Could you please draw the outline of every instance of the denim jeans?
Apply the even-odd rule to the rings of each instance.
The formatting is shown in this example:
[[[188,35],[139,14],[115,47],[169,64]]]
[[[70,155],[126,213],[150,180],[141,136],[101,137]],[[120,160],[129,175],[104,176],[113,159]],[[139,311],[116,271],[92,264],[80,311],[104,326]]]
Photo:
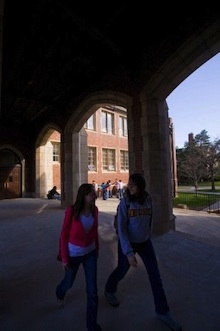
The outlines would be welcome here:
[[[95,249],[93,251],[83,256],[75,257],[69,257],[70,263],[70,269],[65,271],[65,275],[62,281],[57,285],[56,290],[56,294],[58,299],[62,300],[65,296],[67,290],[71,288],[75,279],[78,270],[81,263],[82,263],[84,270],[86,282],[87,304],[87,331],[96,331],[97,313],[98,304],[97,285],[97,253]]]
[[[118,198],[121,200],[123,197],[123,189],[119,189],[118,192]]]
[[[156,257],[153,245],[151,239],[149,239],[143,243],[137,243],[139,244],[133,243],[131,244],[134,251],[134,253],[138,253],[144,264],[148,274],[153,294],[155,306],[155,311],[160,314],[164,314],[169,311],[169,309],[165,293],[163,287],[162,282],[159,271]],[[118,264],[116,268],[110,275],[105,286],[105,290],[110,293],[114,293],[117,292],[117,288],[119,281],[123,279],[130,267],[127,257],[123,253],[121,248],[120,241],[118,241]]]

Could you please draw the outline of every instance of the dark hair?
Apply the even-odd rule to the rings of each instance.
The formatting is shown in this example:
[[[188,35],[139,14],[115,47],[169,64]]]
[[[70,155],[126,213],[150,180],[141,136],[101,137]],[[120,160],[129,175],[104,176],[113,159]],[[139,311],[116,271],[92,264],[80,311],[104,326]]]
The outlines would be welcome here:
[[[146,188],[146,181],[142,174],[138,173],[134,173],[129,176],[129,180],[131,180],[138,188],[138,196],[136,196],[130,195],[129,189],[128,188],[126,193],[131,201],[138,200],[139,203],[143,203],[145,200],[147,195]]]
[[[89,194],[89,193],[94,192],[94,188],[93,184],[87,183],[83,183],[78,189],[76,200],[73,206],[73,213],[76,220],[80,219],[79,218],[80,212],[83,210],[84,206],[84,197]],[[94,217],[95,209],[95,205],[91,205],[90,207],[93,215]]]

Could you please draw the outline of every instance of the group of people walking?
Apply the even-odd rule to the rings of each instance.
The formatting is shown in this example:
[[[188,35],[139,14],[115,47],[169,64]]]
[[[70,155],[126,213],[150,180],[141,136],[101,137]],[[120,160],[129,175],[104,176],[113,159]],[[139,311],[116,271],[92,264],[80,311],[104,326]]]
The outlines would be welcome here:
[[[114,183],[111,182],[111,180],[109,180],[106,182],[102,182],[101,186],[100,184],[101,196],[103,200],[107,200],[108,198],[112,198],[114,194],[115,194],[118,199],[120,200],[123,198],[125,190],[124,189],[124,183],[120,180],[116,179]],[[99,197],[99,186],[94,179],[92,183],[97,193],[97,197]]]
[[[118,261],[117,266],[108,277],[105,284],[104,293],[109,304],[114,307],[118,307],[120,303],[116,295],[119,282],[125,277],[130,267],[138,268],[136,256],[137,253],[142,260],[147,271],[153,295],[156,316],[169,327],[172,331],[182,331],[181,326],[172,317],[163,286],[153,245],[151,239],[152,209],[152,202],[151,197],[146,190],[146,182],[144,178],[141,174],[135,173],[130,175],[128,185],[125,193],[125,197],[121,198],[118,208]],[[86,325],[88,331],[101,331],[102,328],[97,321],[98,303],[97,274],[97,261],[99,253],[98,218],[99,213],[96,203],[97,195],[93,184],[85,183],[79,187],[75,203],[71,206],[66,208],[60,236],[60,250],[62,265],[64,272],[64,277],[56,287],[56,296],[60,307],[64,307],[66,293],[72,286],[76,277],[79,267],[82,263],[84,270],[86,283],[87,303]],[[130,202],[128,207],[127,199]]]

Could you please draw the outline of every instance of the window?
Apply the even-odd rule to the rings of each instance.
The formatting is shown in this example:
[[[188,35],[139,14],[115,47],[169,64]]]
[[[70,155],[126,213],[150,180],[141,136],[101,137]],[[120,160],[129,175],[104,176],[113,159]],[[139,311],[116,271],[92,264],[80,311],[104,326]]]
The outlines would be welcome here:
[[[95,130],[95,115],[93,114],[86,122],[84,125],[84,128],[91,130]]]
[[[108,133],[109,134],[113,134],[114,132],[114,114],[103,111],[102,110],[101,117],[101,128],[102,132]]]
[[[115,171],[115,150],[113,149],[102,149],[102,166],[103,170],[110,171]]]
[[[54,143],[53,141],[52,145],[53,143],[53,162],[60,162],[60,143]]]
[[[129,164],[128,155],[128,151],[121,150],[120,153],[120,170],[124,171],[129,170]]]
[[[119,136],[122,136],[126,137],[128,136],[127,127],[127,118],[122,116],[119,116]]]
[[[88,147],[88,170],[91,171],[95,171],[97,170],[96,157],[96,148],[94,147]]]

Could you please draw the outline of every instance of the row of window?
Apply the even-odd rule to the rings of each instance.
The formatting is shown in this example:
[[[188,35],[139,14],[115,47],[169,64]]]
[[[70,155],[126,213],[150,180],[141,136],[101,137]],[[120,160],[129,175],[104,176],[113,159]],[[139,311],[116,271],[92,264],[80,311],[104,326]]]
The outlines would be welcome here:
[[[115,149],[112,149],[102,148],[102,170],[107,171],[115,171],[116,169],[116,153]],[[88,170],[91,171],[96,171],[97,169],[97,148],[95,147],[88,147]],[[124,150],[120,150],[120,169],[121,171],[125,171],[129,169],[128,153],[129,152]],[[60,144],[58,143],[53,143],[53,161],[56,162],[60,162]]]
[[[106,111],[102,111],[101,114],[101,132],[111,134],[115,134],[115,118],[114,114]],[[127,125],[127,118],[124,116],[119,116],[119,121],[118,126],[119,124],[119,128],[118,132],[119,136],[127,137],[128,136]],[[96,129],[95,125],[96,121],[95,120],[95,114],[93,114],[87,121],[84,125],[85,128],[91,130],[95,131]]]
[[[105,171],[116,171],[116,153],[115,149],[112,149],[102,148],[102,170]],[[97,151],[96,147],[88,147],[88,170],[91,171],[96,171],[97,169]],[[122,150],[120,150],[120,170],[123,171],[129,170],[128,151]]]
[[[101,133],[116,134],[122,137],[128,137],[127,126],[127,117],[119,115],[117,118],[118,120],[118,132],[115,132],[115,117],[115,113],[110,112],[102,110],[101,113]],[[102,170],[107,171],[116,171],[116,150],[114,149],[102,148]],[[88,171],[97,171],[97,151],[96,147],[88,147]],[[120,163],[120,171],[128,171],[129,167],[128,156],[128,151],[120,150],[120,157],[119,161]],[[95,122],[96,124],[96,113],[94,113],[86,122],[83,127],[90,130],[96,131]],[[53,162],[60,162],[60,143],[53,142]]]

